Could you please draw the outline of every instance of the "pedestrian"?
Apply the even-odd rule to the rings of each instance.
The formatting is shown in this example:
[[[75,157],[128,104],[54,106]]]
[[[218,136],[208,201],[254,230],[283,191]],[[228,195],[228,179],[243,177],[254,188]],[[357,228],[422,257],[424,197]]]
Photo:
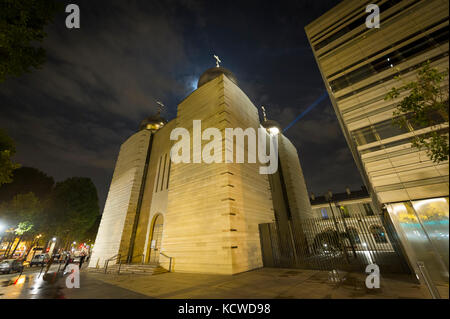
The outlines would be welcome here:
[[[45,269],[44,278],[45,276],[49,270],[53,262],[54,256],[51,256],[48,261],[47,264],[46,271]]]
[[[86,256],[85,255],[84,253],[80,255],[79,268],[81,270],[82,265]]]
[[[71,258],[70,254],[67,254],[65,262],[65,265],[63,269],[63,273],[64,273],[66,268],[69,264],[71,260]]]

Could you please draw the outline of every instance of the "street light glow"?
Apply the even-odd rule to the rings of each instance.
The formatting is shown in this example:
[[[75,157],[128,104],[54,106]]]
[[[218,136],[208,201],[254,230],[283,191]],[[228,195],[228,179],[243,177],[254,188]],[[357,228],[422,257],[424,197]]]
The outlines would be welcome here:
[[[275,135],[279,134],[280,131],[279,128],[278,128],[274,126],[275,127],[270,127],[268,130],[270,134]]]

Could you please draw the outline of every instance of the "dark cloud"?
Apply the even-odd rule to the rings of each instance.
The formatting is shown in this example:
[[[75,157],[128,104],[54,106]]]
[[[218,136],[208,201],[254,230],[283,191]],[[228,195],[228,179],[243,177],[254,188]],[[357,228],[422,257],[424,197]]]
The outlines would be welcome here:
[[[48,29],[48,36],[44,43],[48,56],[48,62],[39,70],[0,85],[0,127],[5,127],[17,142],[17,160],[24,165],[37,167],[59,180],[72,176],[90,176],[98,187],[102,206],[106,196],[120,144],[135,131],[141,119],[156,111],[155,100],[163,100],[167,106],[164,114],[169,120],[175,116],[177,104],[194,89],[198,76],[214,64],[212,53],[218,54],[226,67],[235,73],[242,88],[257,106],[266,105],[269,116],[286,125],[322,94],[324,87],[303,29],[305,25],[333,6],[337,1],[236,2],[184,1],[167,0],[163,1],[76,1],[81,10],[81,30],[66,29],[64,25],[65,14],[59,15]],[[361,182],[329,101],[322,103],[285,133],[298,148],[308,186],[313,191],[322,192],[329,188],[340,192],[347,184],[358,188]]]

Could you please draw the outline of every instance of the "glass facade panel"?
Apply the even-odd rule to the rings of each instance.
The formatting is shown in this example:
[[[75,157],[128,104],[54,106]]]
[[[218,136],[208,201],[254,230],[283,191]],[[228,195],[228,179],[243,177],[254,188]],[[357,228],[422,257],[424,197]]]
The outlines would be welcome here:
[[[442,260],[442,252],[440,255],[434,244],[430,239],[428,231],[432,230],[432,234],[441,233],[445,230],[444,222],[437,227],[432,224],[424,227],[417,215],[413,206],[410,202],[387,204],[387,208],[409,259],[417,274],[421,274],[418,267],[418,262],[423,262],[431,278],[435,284],[442,285],[447,285],[447,290],[449,277],[448,270],[448,247],[447,250],[447,261]],[[439,220],[448,221],[448,205],[446,209],[447,214],[446,220],[442,212],[433,217]],[[423,208],[419,206],[419,210],[423,211],[428,210],[427,214],[431,214],[428,205],[422,204]],[[436,210],[433,208],[434,214],[436,214]],[[448,223],[447,225],[447,237],[448,235]]]
[[[330,82],[330,86],[334,92],[338,91],[349,86],[390,68],[410,58],[418,55],[435,47],[447,42],[449,33],[448,26],[423,37],[406,45],[401,48],[371,62],[349,73]]]
[[[435,199],[431,199],[416,201],[412,202],[414,208],[422,225],[435,248],[448,269],[449,265],[449,205],[448,198],[437,198]]]
[[[409,131],[409,130],[405,128],[402,128],[392,122],[392,120],[391,119],[375,124],[374,126],[376,131],[380,138],[381,139],[385,139],[399,135],[410,132]]]
[[[374,133],[371,127],[367,127],[362,129],[357,130],[352,133],[355,140],[358,146],[364,145],[370,143],[377,141],[376,135]]]
[[[366,17],[367,16],[363,15],[348,24],[343,28],[331,35],[314,46],[314,50],[319,50],[329,44],[338,39],[347,33],[360,26],[365,25]],[[379,6],[380,13],[388,9],[401,1],[402,0],[388,0]],[[358,35],[367,31],[367,29],[363,29]]]

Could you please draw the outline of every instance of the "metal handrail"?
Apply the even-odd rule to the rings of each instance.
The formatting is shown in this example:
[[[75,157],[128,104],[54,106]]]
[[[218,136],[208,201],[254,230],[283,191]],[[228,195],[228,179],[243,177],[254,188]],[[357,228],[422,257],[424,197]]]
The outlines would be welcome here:
[[[118,258],[120,261],[121,255],[122,254],[117,254],[113,256],[105,261],[105,275],[107,272],[107,270],[109,262],[113,260]]]
[[[172,261],[173,257],[167,256],[165,253],[161,252],[160,251],[160,255],[165,256],[163,257],[169,258],[169,272],[171,272],[172,265]]]
[[[422,278],[426,285],[432,298],[435,299],[440,299],[441,297],[429,274],[424,262],[420,261],[417,261],[417,264],[422,276]]]

